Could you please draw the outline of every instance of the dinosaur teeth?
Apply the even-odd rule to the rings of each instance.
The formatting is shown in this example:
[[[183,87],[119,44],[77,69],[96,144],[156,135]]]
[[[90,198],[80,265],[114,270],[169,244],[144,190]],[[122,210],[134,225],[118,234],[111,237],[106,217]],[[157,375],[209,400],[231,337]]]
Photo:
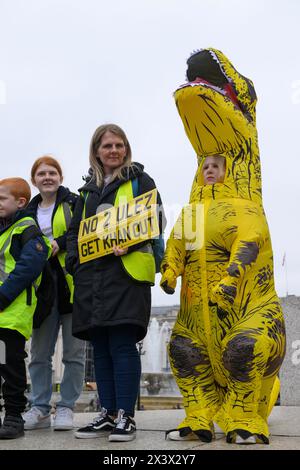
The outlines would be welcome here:
[[[223,69],[222,64],[221,64],[219,59],[218,58],[217,54],[213,51],[209,49],[210,50],[208,50],[214,61],[215,60],[218,64],[222,73],[226,79],[230,82],[232,82],[232,80],[228,77]]]
[[[201,49],[197,49],[193,50],[189,57],[189,58],[193,56],[194,55],[195,55],[204,50],[202,47]]]

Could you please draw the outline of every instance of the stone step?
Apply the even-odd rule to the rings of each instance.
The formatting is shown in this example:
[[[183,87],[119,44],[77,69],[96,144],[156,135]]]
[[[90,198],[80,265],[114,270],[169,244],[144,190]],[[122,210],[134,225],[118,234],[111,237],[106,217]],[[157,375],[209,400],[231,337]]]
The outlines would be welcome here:
[[[139,408],[142,410],[146,410],[183,409],[183,404],[182,397],[179,395],[172,396],[156,395],[141,395]],[[96,412],[98,408],[99,404],[97,398],[97,394],[96,390],[84,390],[81,394],[77,402],[76,401],[74,412]],[[55,391],[52,395],[52,399],[51,402],[53,406],[60,399],[59,392]],[[29,393],[28,396],[29,399]]]
[[[155,395],[157,396],[140,396],[140,409],[146,410],[173,409],[179,409],[183,408],[183,402],[182,397],[178,396],[171,397],[165,396],[161,396]]]

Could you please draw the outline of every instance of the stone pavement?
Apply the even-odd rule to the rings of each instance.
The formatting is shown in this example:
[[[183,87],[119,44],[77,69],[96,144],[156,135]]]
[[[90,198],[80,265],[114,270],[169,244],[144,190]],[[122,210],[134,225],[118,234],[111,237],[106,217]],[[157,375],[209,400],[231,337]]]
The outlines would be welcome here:
[[[71,431],[54,431],[50,428],[42,430],[26,431],[25,437],[10,441],[0,440],[0,451],[5,450],[99,450],[112,452],[117,451],[129,451],[144,450],[151,451],[158,450],[171,452],[209,450],[256,450],[300,450],[300,407],[277,406],[273,410],[269,419],[270,431],[270,445],[253,445],[243,446],[226,443],[224,435],[217,427],[216,432],[216,440],[209,444],[195,441],[180,442],[165,440],[165,430],[176,427],[184,417],[184,410],[153,410],[136,412],[136,419],[138,430],[136,440],[125,443],[108,442],[107,438],[83,439],[76,439]],[[79,427],[89,423],[98,413],[75,413],[74,425]]]

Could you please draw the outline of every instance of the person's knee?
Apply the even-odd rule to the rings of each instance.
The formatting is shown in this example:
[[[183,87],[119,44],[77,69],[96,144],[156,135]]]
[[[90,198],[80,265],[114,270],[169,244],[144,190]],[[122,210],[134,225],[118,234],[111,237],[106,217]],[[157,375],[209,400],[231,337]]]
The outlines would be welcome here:
[[[136,333],[136,325],[120,325],[115,327],[111,330],[110,335],[109,346],[111,355],[114,356],[122,354],[128,356],[138,356],[138,353],[136,345],[137,336]]]
[[[52,358],[54,354],[54,350],[46,348],[39,344],[37,345],[33,345],[32,343],[31,347],[30,356],[30,364],[36,363],[40,363],[44,364],[48,366],[52,364]]]
[[[242,382],[247,382],[251,380],[251,373],[255,366],[255,359],[256,357],[255,350],[259,337],[250,336],[244,333],[240,333],[228,341],[223,352],[223,363],[225,368],[230,374],[233,379]]]
[[[73,338],[73,342],[67,344],[63,344],[63,353],[62,362],[65,363],[71,362],[80,364],[85,362],[85,342],[80,340],[75,340],[77,339]]]
[[[139,356],[137,348],[135,342],[129,342],[125,341],[123,342],[113,343],[110,348],[110,352],[112,357],[120,356],[133,357],[137,357]]]
[[[201,347],[192,342],[190,338],[178,335],[172,337],[169,345],[169,349],[170,359],[172,364],[176,370],[179,377],[184,378],[200,375],[200,370],[199,372],[198,367],[203,366],[208,366],[210,363],[207,353],[204,347]]]

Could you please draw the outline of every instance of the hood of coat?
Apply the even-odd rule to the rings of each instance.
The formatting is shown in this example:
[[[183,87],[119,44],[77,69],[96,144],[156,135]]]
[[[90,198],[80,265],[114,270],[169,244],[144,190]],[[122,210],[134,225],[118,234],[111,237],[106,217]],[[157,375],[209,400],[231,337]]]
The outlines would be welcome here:
[[[118,179],[120,178],[114,180],[105,187],[102,194],[107,194],[116,190],[120,185],[129,180],[136,178],[142,174],[144,170],[144,166],[137,162],[133,162],[130,167],[124,167],[122,173],[123,179]],[[79,188],[78,192],[86,191],[100,193],[102,193],[102,189],[97,186],[94,178],[93,177],[93,173],[90,168],[88,177],[86,179],[86,184],[80,188]]]
[[[72,206],[74,206],[77,196],[74,194],[67,188],[61,185],[58,189],[56,199],[55,205],[53,213],[55,213],[57,206],[63,202],[67,202],[68,203]],[[36,219],[36,217],[38,206],[42,199],[40,194],[38,194],[32,199],[26,209],[27,215],[28,215]]]
[[[19,210],[14,214],[14,216],[8,219],[5,219],[1,218],[0,221],[0,235],[9,227],[18,221],[26,217],[32,217],[30,213],[27,210],[27,208]]]

